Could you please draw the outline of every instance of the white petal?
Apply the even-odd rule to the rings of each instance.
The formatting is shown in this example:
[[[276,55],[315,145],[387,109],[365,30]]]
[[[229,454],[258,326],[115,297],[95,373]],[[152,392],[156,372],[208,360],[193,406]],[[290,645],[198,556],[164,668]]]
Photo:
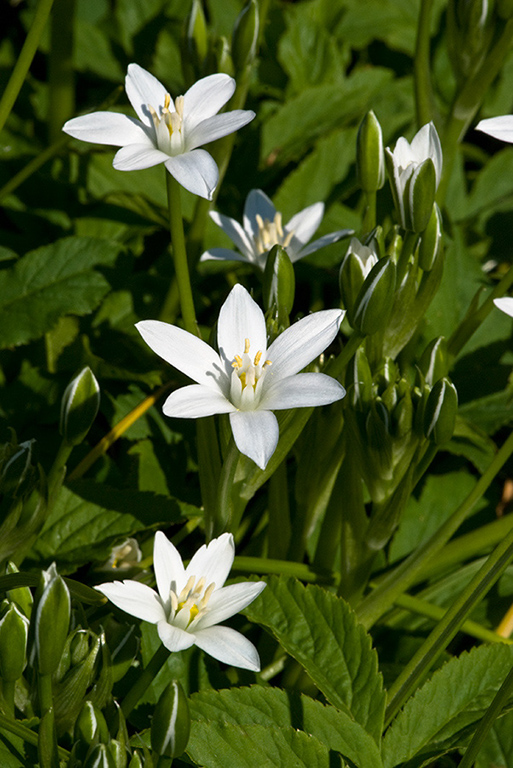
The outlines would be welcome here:
[[[246,125],[255,117],[255,113],[249,110],[234,110],[227,113],[213,116],[203,120],[186,133],[186,147],[187,151],[225,136],[236,131]]]
[[[343,310],[323,310],[312,314],[300,320],[280,334],[267,351],[267,356],[272,364],[266,374],[266,389],[272,379],[285,378],[301,371],[304,367],[321,354],[337,335],[344,314]]]
[[[186,581],[192,576],[199,578],[204,577],[207,588],[211,583],[215,583],[216,589],[220,589],[223,585],[227,577],[232,566],[235,554],[235,548],[232,534],[225,533],[202,546],[193,556],[187,567],[185,575]]]
[[[509,315],[513,317],[513,297],[501,297],[503,298],[494,299],[494,303],[497,308]]]
[[[254,237],[258,236],[259,230],[256,220],[257,214],[261,216],[263,220],[273,221],[276,213],[276,209],[270,199],[262,190],[256,189],[250,191],[246,199],[243,218],[244,229]]]
[[[218,377],[223,375],[224,368],[218,355],[213,348],[200,339],[180,328],[161,321],[148,320],[137,323],[136,327],[144,340],[153,351],[167,362],[198,383],[216,389]]]
[[[228,75],[220,73],[208,76],[201,79],[192,85],[184,95],[184,113],[187,129],[193,128],[198,123],[216,114],[233,95],[235,88],[235,81]]]
[[[211,211],[210,216],[214,223],[222,229],[230,238],[242,254],[249,256],[254,254],[253,243],[246,232],[236,220],[218,213],[215,211]]]
[[[245,339],[249,339],[250,345],[249,355],[253,358],[260,351],[264,355],[267,347],[266,328],[264,314],[260,308],[242,285],[237,284],[231,291],[220,310],[218,321],[218,346],[220,355],[225,364],[227,373],[231,372],[231,365],[236,355],[243,355],[245,347]]]
[[[434,124],[431,122],[422,127],[414,137],[411,144],[411,150],[416,157],[418,162],[423,162],[426,158],[431,158],[435,166],[436,180],[438,186],[442,170],[442,151],[439,137]]]
[[[174,592],[178,593],[183,589],[185,569],[181,557],[176,548],[161,531],[157,531],[154,540],[153,565],[158,589],[161,599],[165,604],[169,599],[169,593],[173,581],[175,584]]]
[[[228,413],[236,410],[234,405],[219,391],[208,386],[200,385],[190,385],[181,388],[172,393],[165,402],[162,409],[166,416],[178,418],[200,418],[217,414]]]
[[[305,247],[291,259],[294,262],[330,244],[337,242],[342,239],[350,236],[354,234],[354,230],[348,229],[344,229],[325,235],[311,243]]]
[[[122,147],[116,154],[113,161],[114,168],[121,171],[126,171],[139,170],[155,166],[166,161],[168,157],[167,155],[154,147],[146,144],[133,144]]]
[[[195,644],[205,652],[220,661],[233,666],[257,672],[260,670],[260,661],[258,653],[254,645],[240,633],[230,628],[222,626],[215,626],[200,631],[196,636]]]
[[[211,156],[207,151],[200,149],[195,149],[187,153],[168,158],[165,164],[168,170],[175,179],[186,189],[192,193],[210,200],[217,185],[219,176],[217,165]]]
[[[233,250],[225,248],[214,248],[204,252],[200,258],[200,261],[207,261],[211,260],[220,261],[229,261],[250,262],[250,259],[246,256]]]
[[[344,397],[345,393],[344,387],[333,378],[323,373],[310,373],[298,374],[278,380],[265,390],[260,403],[261,408],[271,410],[278,410],[292,408],[318,406],[332,403]]]
[[[117,581],[105,583],[94,587],[103,594],[115,605],[127,613],[141,619],[152,623],[156,623],[165,619],[165,614],[163,606],[159,596],[155,591],[146,585],[136,581],[128,580],[124,580],[123,582]]]
[[[128,98],[141,121],[146,125],[151,126],[153,125],[148,107],[149,104],[159,114],[159,107],[163,106],[166,93],[165,87],[152,75],[134,62],[128,66],[127,74],[125,80],[125,87]]]
[[[69,120],[65,123],[62,130],[74,138],[93,143],[117,146],[123,146],[129,144],[146,144],[151,148],[153,145],[147,131],[139,121],[126,115],[112,112],[96,112]]]
[[[513,115],[504,115],[482,120],[477,124],[476,129],[485,133],[499,140],[511,143],[513,142]]]
[[[279,439],[279,431],[277,419],[272,412],[261,410],[257,411],[240,411],[230,414],[230,422],[235,442],[240,452],[253,460],[260,468],[264,469],[275,450]]]
[[[318,202],[306,208],[293,216],[287,224],[285,228],[286,232],[294,232],[294,239],[298,240],[303,245],[309,241],[321,223],[324,213],[324,203]]]
[[[218,624],[236,614],[252,602],[262,592],[266,585],[265,582],[244,582],[231,585],[215,591],[209,600],[207,612],[196,621],[192,622],[191,629],[195,634],[204,628]]]
[[[194,635],[170,624],[166,621],[160,621],[157,626],[159,636],[164,646],[171,652],[177,652],[188,648],[195,644],[196,640]]]

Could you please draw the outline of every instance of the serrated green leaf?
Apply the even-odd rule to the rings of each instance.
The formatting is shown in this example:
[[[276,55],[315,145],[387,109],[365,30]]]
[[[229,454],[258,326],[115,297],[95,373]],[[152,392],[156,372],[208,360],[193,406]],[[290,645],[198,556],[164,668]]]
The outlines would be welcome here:
[[[404,764],[405,768],[420,768],[451,749],[463,744],[491,703],[513,662],[513,647],[504,645],[481,646],[448,662],[409,700],[403,710],[392,724],[383,741],[383,760],[385,768],[391,768]]]
[[[63,488],[32,550],[31,557],[45,561],[56,560],[63,563],[83,563],[91,559],[98,560],[108,557],[112,545],[115,541],[160,524],[170,524],[182,520],[182,510],[177,500],[149,492],[116,489],[86,481],[77,481]]]
[[[350,715],[370,733],[378,744],[381,736],[385,696],[382,685],[382,678],[377,666],[377,656],[371,645],[371,638],[359,624],[353,611],[341,598],[314,585],[303,586],[299,581],[278,577],[270,577],[266,590],[243,612],[253,621],[269,629],[285,650],[301,664],[330,703]]]
[[[358,766],[369,768],[379,768],[382,764],[377,744],[368,733],[345,713],[331,706],[325,706],[320,702],[303,695],[274,688],[265,688],[261,686],[252,686],[248,688],[235,688],[218,691],[202,691],[192,695],[189,702],[192,719],[212,721],[219,723],[227,722],[244,727],[257,724],[267,727],[292,727],[306,732],[316,738],[329,749],[340,753]]]
[[[192,759],[205,768],[282,768],[341,768],[342,763],[330,756],[328,749],[313,737],[292,728],[282,728],[258,725],[249,725],[242,728],[231,723],[220,723],[205,721],[194,721],[191,726],[191,732],[187,753]]]
[[[113,265],[121,245],[107,241],[84,238],[66,238],[31,252],[20,258],[12,268],[0,272],[0,348],[23,344],[40,337],[52,328],[61,316],[66,314],[85,315],[98,305],[110,288],[104,276],[93,270],[96,265]]]

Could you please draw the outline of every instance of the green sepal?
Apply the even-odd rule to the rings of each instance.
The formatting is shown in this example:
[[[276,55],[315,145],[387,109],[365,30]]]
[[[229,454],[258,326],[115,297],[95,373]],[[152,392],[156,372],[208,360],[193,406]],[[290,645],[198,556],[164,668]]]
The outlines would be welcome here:
[[[288,316],[292,310],[295,294],[295,275],[293,265],[285,249],[277,243],[269,252],[267,257],[263,281],[263,298],[265,310],[269,311],[276,306],[279,314]]]
[[[57,768],[59,765],[56,734],[54,720],[54,712],[51,706],[45,713],[41,719],[38,728],[38,746],[39,768]]]
[[[33,602],[33,597],[29,587],[19,587],[17,588],[6,591],[6,596],[10,601],[15,603],[20,609],[24,615],[30,618]],[[12,562],[9,561],[6,566],[6,575],[19,573],[17,566]]]
[[[400,439],[404,438],[412,431],[413,417],[414,412],[411,394],[409,388],[408,389],[396,404],[391,415],[392,419],[393,431],[394,436]]]
[[[219,36],[215,42],[214,49],[216,64],[216,68],[217,72],[227,74],[233,78],[235,71],[231,54],[230,44],[228,40],[225,36]]]
[[[157,755],[173,758],[180,756],[185,750],[189,739],[190,727],[190,715],[186,696],[178,680],[173,680],[165,688],[158,701],[151,722],[151,747]]]
[[[209,45],[208,30],[203,5],[201,0],[192,0],[191,11],[185,19],[181,41],[181,56],[183,73],[187,82],[191,84],[203,74],[204,65],[208,54]]]
[[[100,391],[98,383],[90,368],[86,366],[70,383],[66,389],[61,402],[60,433],[69,445],[77,445],[83,441],[94,421],[98,412],[100,400]]]
[[[457,391],[454,385],[448,378],[444,377],[434,385],[428,397],[424,413],[424,435],[436,445],[442,445],[448,442],[453,435],[458,405],[458,400]]]
[[[359,410],[365,410],[370,405],[373,395],[373,378],[367,356],[363,347],[359,347],[356,352],[353,359],[352,365],[348,366],[348,370],[346,385],[352,406]]]
[[[376,477],[384,480],[391,480],[393,473],[392,459],[393,457],[392,449],[393,451],[392,439],[389,432],[390,422],[390,418],[387,410],[383,403],[377,399],[372,405],[367,417],[365,426],[368,450],[375,471]]]
[[[128,768],[144,768],[148,764],[143,759],[137,750],[132,756],[129,765],[128,763]]]
[[[104,744],[97,744],[90,753],[84,764],[84,768],[117,768],[115,760],[108,746]]]
[[[428,386],[432,387],[435,382],[447,375],[449,365],[449,361],[447,343],[445,337],[441,336],[432,340],[425,349],[422,354],[418,365],[425,382]]]
[[[54,686],[54,704],[56,723],[59,732],[63,732],[71,728],[84,702],[88,690],[91,686],[96,676],[97,670],[97,660],[100,648],[100,637],[95,638],[92,632],[89,632],[92,642],[90,650],[85,658],[69,670],[62,680]]]
[[[436,203],[433,206],[431,215],[427,226],[420,239],[418,250],[419,265],[423,271],[431,271],[438,255],[442,244],[442,221],[440,211]]]
[[[359,292],[353,308],[353,323],[355,328],[361,332],[369,335],[384,328],[393,306],[396,277],[396,268],[394,263],[389,257],[385,257],[376,263],[366,278]]]
[[[69,591],[64,581],[57,572],[54,562],[47,571],[43,571],[41,577],[42,592],[35,611],[35,644],[39,674],[44,675],[52,674],[57,670],[67,640],[70,618],[70,598]]]
[[[4,615],[0,620],[0,676],[3,680],[13,682],[20,678],[26,666],[26,653],[29,621],[20,611],[15,604],[11,603]]]
[[[424,232],[427,227],[432,214],[436,191],[436,173],[434,164],[431,158],[427,158],[414,170],[405,186],[403,200],[405,214],[406,228],[416,233]]]
[[[231,50],[232,58],[236,73],[242,72],[246,66],[250,65],[255,59],[257,48],[259,32],[259,12],[257,0],[248,0],[248,1],[238,16],[233,29]]]
[[[375,192],[384,185],[385,177],[384,151],[381,126],[374,113],[371,109],[364,117],[358,129],[356,151],[356,168],[358,181],[363,191],[370,193]]]

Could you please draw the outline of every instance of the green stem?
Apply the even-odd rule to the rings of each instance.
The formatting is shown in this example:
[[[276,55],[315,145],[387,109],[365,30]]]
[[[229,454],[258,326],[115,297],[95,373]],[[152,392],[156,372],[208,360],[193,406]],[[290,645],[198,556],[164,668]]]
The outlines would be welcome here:
[[[333,573],[301,563],[289,561],[245,556],[235,556],[233,570],[245,573],[268,575],[274,574],[294,577],[307,583],[334,584],[337,580],[337,575]]]
[[[166,171],[170,231],[173,251],[175,274],[179,292],[181,310],[184,326],[188,332],[201,338],[196,319],[184,235],[181,205],[181,187],[171,174]],[[174,304],[173,291],[174,293],[172,282],[160,315],[160,320],[167,320],[171,310],[170,303]]]
[[[52,682],[52,678],[51,674],[40,674],[38,677],[38,682],[39,704],[41,715],[42,717],[53,705]]]
[[[397,270],[397,275],[396,282],[397,286],[401,286],[403,279],[405,276],[408,269],[409,261],[417,243],[418,235],[415,233],[410,231],[406,231],[401,252],[398,259]]]
[[[497,581],[513,558],[513,531],[511,531],[505,540],[498,545],[462,593],[445,613],[444,618],[439,622],[390,688],[388,694],[388,702],[385,719],[387,726],[421,681],[434,663],[455,635],[471,611]]]
[[[8,182],[0,189],[0,200],[10,194],[27,179],[69,143],[72,138],[64,134],[59,140],[40,152],[16,174],[10,178]]]
[[[288,486],[287,468],[285,459],[271,477],[269,481],[268,506],[269,510],[269,520],[267,536],[269,557],[278,559],[286,556],[291,536],[291,527]]]
[[[232,491],[235,473],[240,455],[239,451],[232,436],[231,436],[225,460],[222,467],[218,486],[216,510],[212,535],[215,537],[226,531],[228,531],[235,534],[240,520],[237,519]]]
[[[2,698],[4,703],[5,709],[5,714],[9,717],[14,719],[15,715],[15,689],[16,681],[3,679],[1,682]]]
[[[0,100],[0,132],[3,128],[20,91],[37,49],[53,4],[53,0],[40,0],[36,9],[32,24],[2,97]]]
[[[124,716],[128,717],[131,712],[163,666],[169,657],[169,652],[164,645],[160,645],[155,653],[139,676],[134,684],[123,700],[121,707]]]
[[[414,80],[417,128],[421,127],[432,120],[434,113],[434,99],[432,87],[430,59],[431,15],[434,0],[422,0],[418,19],[414,65]]]
[[[366,234],[372,231],[376,225],[376,192],[366,192],[365,195],[366,204],[362,224],[362,233]]]
[[[28,728],[19,722],[12,719],[0,713],[0,728],[17,736],[25,742],[34,746],[38,746],[38,734],[34,731]],[[63,760],[67,760],[70,756],[70,752],[61,747],[58,747],[58,751],[59,757]]]
[[[429,562],[449,540],[467,517],[475,505],[483,495],[495,477],[509,457],[513,452],[513,432],[498,452],[483,475],[476,484],[471,492],[441,528],[426,542],[416,550],[402,563],[387,575],[378,588],[361,602],[356,611],[361,623],[368,629],[383,615],[399,596],[408,590]]]
[[[56,498],[66,474],[66,464],[74,447],[66,441],[62,440],[53,464],[48,474],[48,511],[50,510]]]
[[[493,724],[509,700],[513,691],[513,669],[511,669],[505,679],[502,685],[496,694],[491,704],[486,713],[480,722],[462,759],[459,764],[459,768],[472,768],[476,758]]]
[[[73,40],[75,9],[75,0],[54,0],[55,4],[50,22],[51,28],[51,37],[49,55],[49,101],[48,124],[50,142],[56,142],[60,137],[63,124],[75,113],[75,101],[73,55]]]

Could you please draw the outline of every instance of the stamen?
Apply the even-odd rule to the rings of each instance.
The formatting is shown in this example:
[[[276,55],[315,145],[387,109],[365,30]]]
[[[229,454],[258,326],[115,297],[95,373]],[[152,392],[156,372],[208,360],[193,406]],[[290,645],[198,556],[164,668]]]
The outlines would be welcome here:
[[[179,603],[182,603],[187,600],[189,594],[193,589],[196,578],[195,576],[191,576],[188,580],[187,584],[185,586],[182,590],[178,598]]]
[[[215,589],[215,582],[212,582],[206,589],[202,599],[200,602],[200,610],[204,610],[212,594]]]
[[[254,359],[254,365],[257,366],[258,366],[259,363],[262,356],[262,352],[260,351],[258,351]]]
[[[232,363],[232,367],[237,368],[238,368],[242,367],[243,363],[242,359],[240,355],[236,355],[233,362]]]
[[[170,102],[171,104],[171,99],[170,94],[166,93],[165,95],[164,102],[164,109],[165,111],[169,110]]]
[[[176,594],[172,589],[170,592],[170,599],[171,607],[174,613],[176,613],[178,609],[178,600]]]
[[[283,242],[283,247],[286,248],[289,246],[292,239],[294,235],[294,232],[292,231],[288,233]]]
[[[250,345],[250,341],[247,337],[245,340],[245,344],[244,353],[247,354],[249,353]]]
[[[274,219],[274,223],[277,231],[277,233],[280,239],[283,238],[282,217],[282,216],[281,212],[276,212]]]

